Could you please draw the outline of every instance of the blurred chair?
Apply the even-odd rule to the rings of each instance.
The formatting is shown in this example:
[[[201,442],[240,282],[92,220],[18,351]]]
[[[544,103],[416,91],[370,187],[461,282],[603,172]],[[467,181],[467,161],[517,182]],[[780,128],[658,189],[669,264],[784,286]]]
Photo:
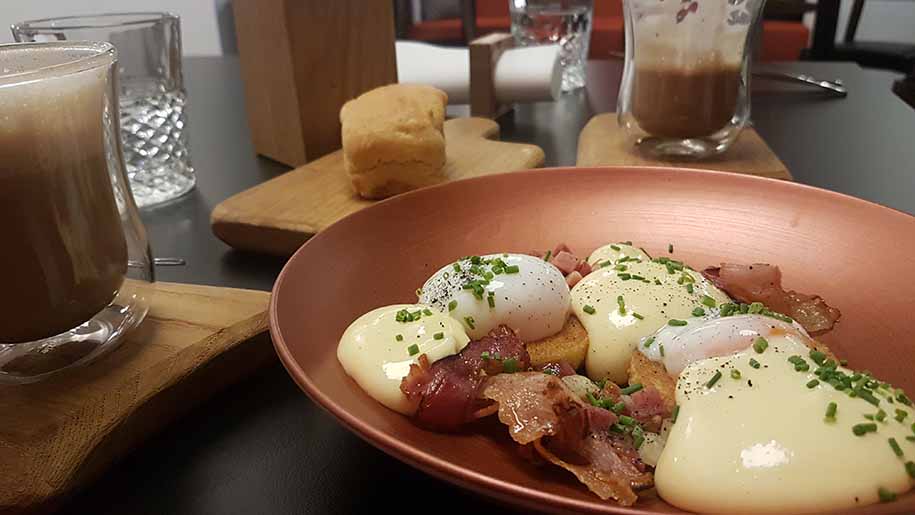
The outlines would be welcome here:
[[[413,23],[407,33],[408,39],[444,44],[465,43],[474,37],[493,32],[510,30],[510,18],[507,0],[423,0],[423,11],[432,6],[438,14],[448,13],[447,9],[443,11],[443,6],[450,5],[450,17],[434,19],[434,14],[423,13],[423,20]],[[804,9],[798,9],[796,0],[770,0],[766,12],[766,19],[763,25],[761,60],[797,60],[808,43],[809,31],[801,22]],[[594,14],[589,54],[591,59],[608,59],[624,50],[624,26],[621,0],[594,0]],[[813,9],[813,5],[804,4],[806,10]],[[769,11],[777,13],[769,20]],[[459,13],[453,11],[457,8]]]
[[[915,65],[915,43],[902,43],[871,41],[856,41],[856,33],[865,5],[865,0],[854,0],[842,42],[836,44],[836,38],[840,4],[839,0],[820,0],[817,4],[813,43],[811,47],[804,57],[813,60],[855,61],[862,66],[887,69],[910,73]]]

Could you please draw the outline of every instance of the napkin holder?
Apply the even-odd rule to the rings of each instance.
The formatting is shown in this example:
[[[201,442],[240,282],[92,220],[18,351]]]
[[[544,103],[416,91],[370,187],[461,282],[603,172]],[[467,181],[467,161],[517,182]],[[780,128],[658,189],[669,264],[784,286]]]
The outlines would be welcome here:
[[[470,105],[471,115],[495,119],[507,113],[512,110],[512,104],[499,104],[495,90],[495,66],[503,52],[515,46],[513,35],[506,33],[492,33],[471,41],[469,48],[470,70]]]
[[[254,147],[257,153],[293,167],[299,166],[341,147],[339,110],[346,101],[376,87],[397,82],[393,3],[383,1],[339,0],[234,0],[234,13],[248,119]]]

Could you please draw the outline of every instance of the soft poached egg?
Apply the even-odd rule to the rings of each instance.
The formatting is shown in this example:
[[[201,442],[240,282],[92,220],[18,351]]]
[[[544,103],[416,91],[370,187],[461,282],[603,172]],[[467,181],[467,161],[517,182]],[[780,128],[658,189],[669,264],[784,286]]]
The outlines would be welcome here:
[[[366,393],[392,410],[409,415],[414,413],[417,406],[409,401],[400,389],[402,379],[408,375],[410,367],[424,353],[430,363],[458,353],[471,341],[459,322],[422,304],[398,304],[375,309],[357,318],[346,330],[342,336],[337,349],[337,357],[347,374],[353,378]]]
[[[644,252],[630,245],[613,244],[598,249],[587,260],[597,268],[578,283],[571,291],[573,312],[586,329],[590,341],[586,362],[587,375],[593,379],[608,379],[621,384],[627,382],[629,365],[632,353],[642,339],[652,334],[673,319],[680,320],[691,317],[697,308],[704,309],[703,300],[707,297],[716,304],[730,301],[727,295],[706,280],[701,274],[678,263],[652,262]]]
[[[465,258],[445,266],[430,277],[422,287],[419,297],[420,303],[428,304],[438,311],[449,314],[463,324],[468,335],[473,339],[479,339],[500,325],[506,325],[515,331],[523,341],[535,341],[552,335],[560,331],[564,325],[570,310],[570,293],[564,277],[557,268],[541,259],[529,255],[504,253]]]

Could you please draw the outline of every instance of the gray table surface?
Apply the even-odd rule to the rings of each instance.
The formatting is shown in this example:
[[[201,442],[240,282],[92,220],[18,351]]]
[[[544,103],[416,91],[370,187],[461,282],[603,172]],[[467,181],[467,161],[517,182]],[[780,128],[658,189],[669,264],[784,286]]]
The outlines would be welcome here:
[[[277,363],[230,387],[147,442],[62,508],[65,513],[195,514],[270,513],[343,513],[391,507],[411,511],[405,491],[430,499],[446,499],[450,509],[493,511],[494,505],[397,462],[349,433],[306,398]],[[752,119],[758,131],[792,172],[797,181],[857,196],[915,214],[915,112],[891,93],[892,73],[862,69],[853,64],[801,62],[767,66],[829,78],[842,78],[850,92],[846,99],[834,99],[804,89],[755,83]],[[188,91],[191,155],[199,178],[196,190],[178,202],[143,212],[155,255],[186,257],[187,267],[159,269],[159,280],[269,290],[285,260],[232,250],[212,235],[208,219],[214,206],[231,195],[289,170],[286,166],[255,156],[245,118],[242,87],[237,58],[186,58],[184,67]],[[578,133],[593,114],[614,110],[621,67],[617,62],[590,62],[588,88],[556,102],[519,106],[513,116],[501,121],[503,140],[536,143],[545,150],[547,166],[574,165]]]

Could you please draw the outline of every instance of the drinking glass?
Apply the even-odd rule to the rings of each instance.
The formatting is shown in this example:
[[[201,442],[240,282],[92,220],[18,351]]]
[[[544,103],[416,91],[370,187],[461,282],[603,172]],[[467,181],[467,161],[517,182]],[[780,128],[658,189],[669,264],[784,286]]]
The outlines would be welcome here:
[[[750,116],[749,70],[756,24],[764,7],[764,0],[736,0],[705,2],[693,0],[623,0],[626,46],[624,74],[619,92],[618,120],[632,140],[650,153],[664,157],[702,158],[724,152],[736,139]]]
[[[108,41],[116,47],[119,57],[119,66],[121,133],[127,173],[136,202],[142,208],[157,205],[177,198],[187,193],[195,186],[196,180],[188,152],[186,109],[187,100],[182,78],[180,24],[178,16],[166,13],[126,13],[76,17],[64,17],[27,21],[11,26],[15,41]]]
[[[560,44],[559,58],[562,69],[561,91],[566,92],[584,87],[586,78],[586,63],[590,39],[593,10],[593,0],[509,0],[511,19],[511,31],[517,46],[531,46],[549,44]]]
[[[0,282],[3,286],[0,309],[0,382],[23,383],[38,380],[62,369],[89,362],[117,346],[128,332],[142,321],[148,310],[153,274],[147,238],[125,176],[118,133],[117,52],[110,43],[55,43],[0,44],[0,194]]]

